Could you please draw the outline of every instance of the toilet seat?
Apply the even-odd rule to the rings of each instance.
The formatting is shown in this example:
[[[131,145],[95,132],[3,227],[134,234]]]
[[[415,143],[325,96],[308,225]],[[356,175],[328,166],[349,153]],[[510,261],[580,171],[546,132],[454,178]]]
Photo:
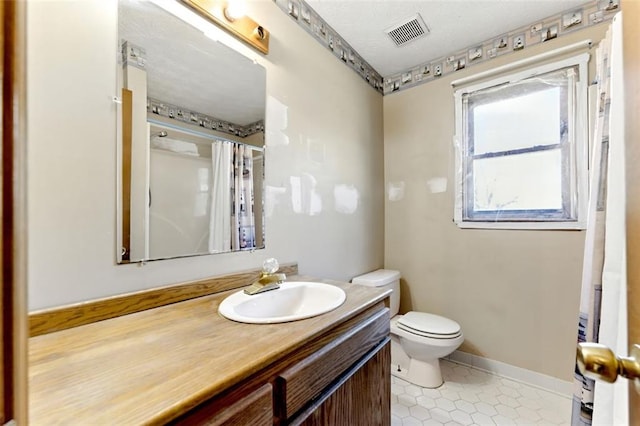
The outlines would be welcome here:
[[[459,324],[454,321],[447,318],[432,314],[412,311],[398,318],[397,323],[398,328],[406,332],[419,336],[435,339],[454,339],[460,337],[462,334]]]

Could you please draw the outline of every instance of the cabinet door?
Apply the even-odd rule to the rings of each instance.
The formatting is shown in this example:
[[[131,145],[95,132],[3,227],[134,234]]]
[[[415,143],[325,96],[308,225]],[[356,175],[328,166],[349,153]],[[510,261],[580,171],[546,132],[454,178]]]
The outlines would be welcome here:
[[[276,379],[275,385],[278,404],[276,410],[277,417],[282,420],[291,418],[312,401],[324,394],[326,389],[338,381],[363,359],[389,337],[389,310],[384,308],[375,312],[365,319],[357,323],[345,332],[327,343],[315,352],[302,359],[293,366],[280,373]]]
[[[222,425],[229,426],[273,426],[273,394],[271,385],[268,382],[252,392],[246,392],[246,388],[242,387],[222,396],[205,403],[183,416],[170,423],[176,425],[187,424],[191,426],[199,425],[214,426]]]
[[[340,381],[330,388],[316,404],[291,422],[292,425],[315,426],[364,426],[379,425],[386,426],[390,425],[390,343],[388,339],[366,356],[351,369]]]

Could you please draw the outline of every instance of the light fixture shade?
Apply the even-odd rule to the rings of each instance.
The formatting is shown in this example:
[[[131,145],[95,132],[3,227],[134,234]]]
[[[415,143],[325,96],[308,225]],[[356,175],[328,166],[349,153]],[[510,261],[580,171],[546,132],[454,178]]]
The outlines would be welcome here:
[[[232,21],[233,21],[246,15],[246,4],[244,0],[228,0],[225,9],[224,13],[227,18]]]

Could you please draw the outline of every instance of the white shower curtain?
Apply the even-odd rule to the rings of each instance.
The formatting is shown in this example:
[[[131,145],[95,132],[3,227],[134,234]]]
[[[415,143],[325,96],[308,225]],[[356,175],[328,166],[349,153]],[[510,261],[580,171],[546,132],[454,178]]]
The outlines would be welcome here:
[[[210,253],[229,252],[231,248],[231,212],[232,212],[230,191],[232,171],[232,157],[233,143],[226,141],[217,140],[212,145],[212,179],[209,241],[208,248]]]
[[[610,71],[610,89],[611,93],[609,135],[609,163],[607,181],[607,208],[605,239],[605,255],[602,279],[602,294],[599,342],[608,346],[617,354],[626,355],[627,351],[626,271],[625,186],[624,101],[622,66],[622,17],[620,13],[614,17],[611,30]],[[597,382],[595,388],[593,416],[593,425],[619,425],[629,424],[627,384],[625,380],[619,380],[613,384]]]
[[[626,353],[626,271],[625,237],[624,126],[622,79],[621,15],[617,14],[605,39],[601,42],[596,52],[597,64],[597,103],[591,169],[589,211],[585,243],[580,315],[579,322],[578,341],[600,342],[606,344],[618,353]],[[576,368],[575,373],[576,384],[571,425],[601,425],[628,424],[626,392],[626,384],[616,384],[596,383],[583,377]]]
[[[254,203],[253,174],[253,150],[240,143],[219,140],[212,143],[212,177],[211,206],[209,236],[209,253],[215,253],[251,249],[256,248],[255,233],[255,220],[253,208]]]

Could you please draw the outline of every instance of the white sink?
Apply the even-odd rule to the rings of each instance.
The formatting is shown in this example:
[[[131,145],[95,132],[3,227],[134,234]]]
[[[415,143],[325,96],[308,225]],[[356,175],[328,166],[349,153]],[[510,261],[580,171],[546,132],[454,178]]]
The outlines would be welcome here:
[[[281,283],[279,289],[253,295],[246,295],[242,289],[224,299],[219,306],[218,311],[221,315],[231,320],[246,323],[278,323],[299,320],[319,315],[330,311],[338,307],[345,301],[346,297],[345,291],[336,286],[324,283],[314,282],[285,281]]]

